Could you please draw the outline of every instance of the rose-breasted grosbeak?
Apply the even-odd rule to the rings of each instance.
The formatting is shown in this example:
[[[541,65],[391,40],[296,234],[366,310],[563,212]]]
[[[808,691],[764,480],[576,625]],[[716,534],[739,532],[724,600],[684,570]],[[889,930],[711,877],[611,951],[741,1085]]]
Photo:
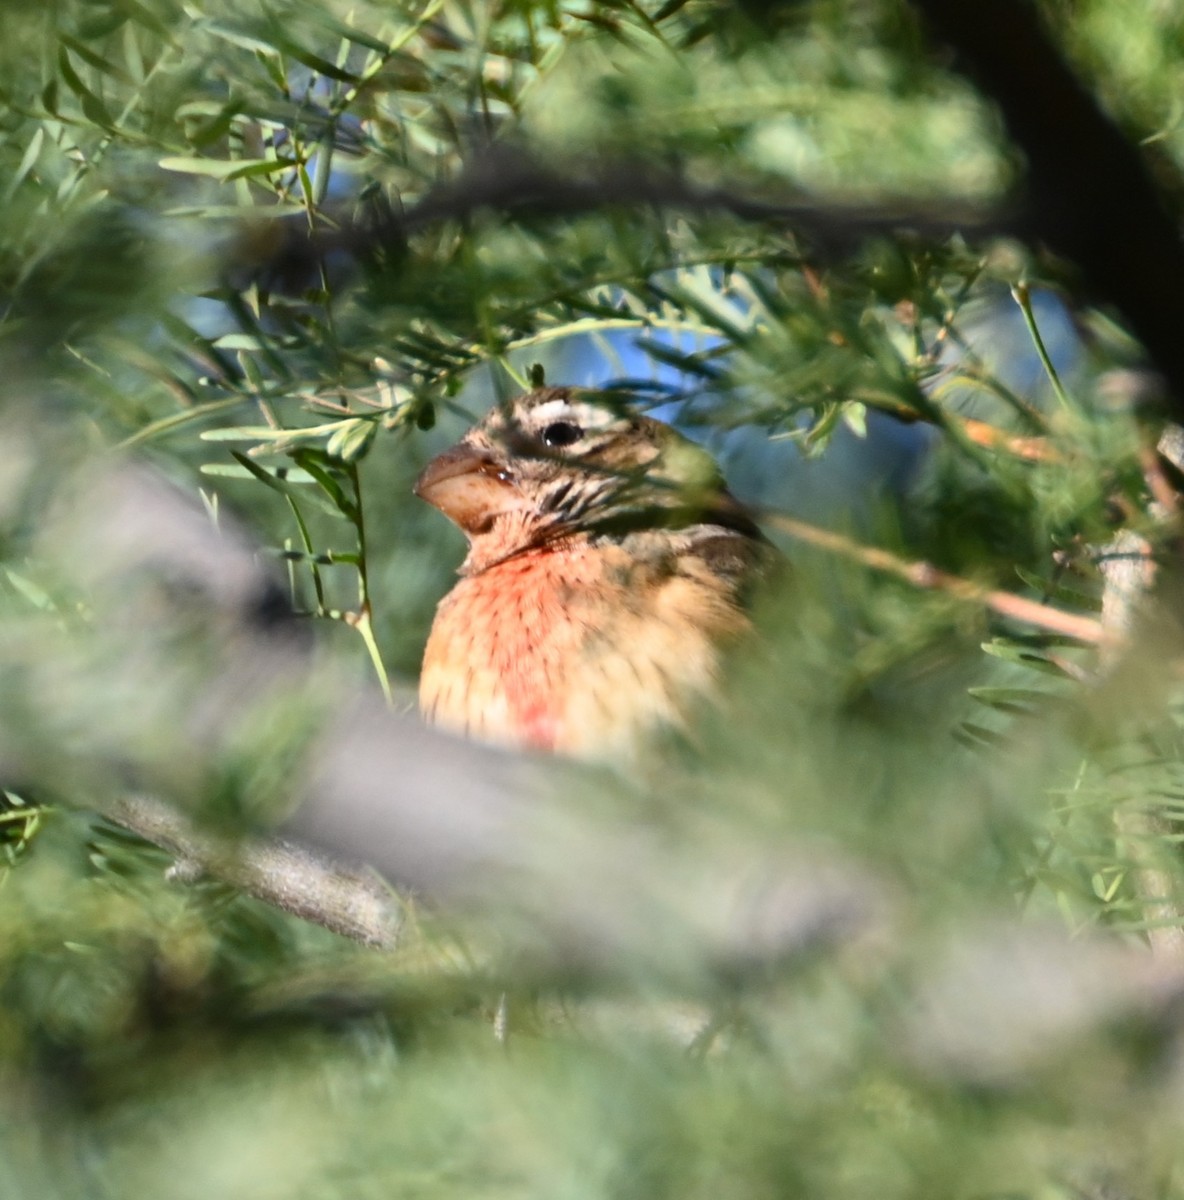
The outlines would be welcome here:
[[[749,629],[743,596],[769,549],[752,520],[726,490],[711,456],[666,424],[634,413],[615,395],[567,388],[539,388],[490,413],[458,443],[431,461],[417,480],[416,493],[457,523],[470,541],[460,580],[439,606],[425,651],[419,698],[426,719],[449,729],[500,744],[594,758],[628,756],[655,727],[682,724],[696,700],[714,689],[724,645]]]

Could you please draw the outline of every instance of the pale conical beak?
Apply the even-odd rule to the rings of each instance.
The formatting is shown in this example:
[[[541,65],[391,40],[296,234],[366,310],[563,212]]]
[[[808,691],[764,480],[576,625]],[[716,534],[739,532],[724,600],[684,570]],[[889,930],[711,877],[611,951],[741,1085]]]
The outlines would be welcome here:
[[[461,442],[437,456],[427,464],[414,485],[415,494],[437,508],[469,535],[488,531],[496,515],[521,506],[521,497],[510,471],[487,454]]]

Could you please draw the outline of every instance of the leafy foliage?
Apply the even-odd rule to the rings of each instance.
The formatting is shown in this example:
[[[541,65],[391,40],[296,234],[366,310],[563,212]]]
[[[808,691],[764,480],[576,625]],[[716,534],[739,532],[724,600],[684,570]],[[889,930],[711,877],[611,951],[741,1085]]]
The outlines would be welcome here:
[[[1149,419],[1126,389],[1138,351],[1109,317],[1081,306],[1066,267],[1011,239],[952,235],[931,216],[989,210],[1021,176],[986,100],[936,60],[903,0],[818,0],[784,5],[612,2],[67,0],[8,6],[0,54],[0,380],[5,406],[0,465],[0,1069],[0,1186],[10,1196],[745,1195],[1171,1196],[1179,1192],[1178,1033],[1151,984],[1118,1001],[1043,964],[997,952],[983,928],[1011,916],[1136,948],[1173,921],[1145,880],[1174,879],[1183,787],[1171,645],[1098,682],[1096,649],[1018,618],[1009,597],[1096,617],[1103,593],[1093,562],[1119,527],[1172,546],[1146,474]],[[903,915],[872,945],[856,940],[725,980],[658,961],[607,980],[517,961],[509,934],[424,906],[390,955],[351,945],[206,878],[184,886],[165,877],[169,856],[94,815],[113,794],[142,785],[221,828],[273,818],[306,783],[309,729],[341,703],[340,676],[400,707],[460,543],[409,496],[421,463],[538,363],[553,382],[617,382],[721,451],[736,489],[762,503],[794,566],[761,602],[759,647],[739,657],[722,709],[627,779],[579,776],[571,799],[624,832],[641,820],[673,842],[745,860],[769,843],[842,850],[893,896]],[[120,455],[152,463],[235,545],[245,527],[307,621],[325,674],[240,714],[238,635],[154,559],[107,578],[111,544],[71,541],[61,511],[85,508]],[[1152,139],[1169,201],[1179,202],[1179,20],[1165,5],[1048,2],[1069,51],[1138,138]],[[814,518],[874,542],[891,563],[802,541],[776,512],[825,471],[841,501]],[[904,199],[920,214],[911,233],[858,222],[856,206]],[[1012,974],[1032,992],[999,996],[996,1026],[949,1020]],[[1070,1001],[1042,1037],[1030,1034],[1049,992]],[[222,706],[234,713],[231,732],[209,737]]]

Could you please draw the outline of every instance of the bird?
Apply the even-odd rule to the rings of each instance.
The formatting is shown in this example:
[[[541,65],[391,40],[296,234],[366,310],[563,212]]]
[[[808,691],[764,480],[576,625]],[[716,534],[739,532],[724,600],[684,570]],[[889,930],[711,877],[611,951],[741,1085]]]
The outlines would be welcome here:
[[[696,705],[717,692],[725,649],[752,629],[746,605],[752,585],[768,566],[770,546],[749,513],[730,495],[712,455],[667,424],[639,413],[619,392],[540,386],[494,408],[457,443],[427,463],[413,490],[457,525],[469,541],[459,580],[440,602],[426,644],[419,686],[420,710],[429,724],[504,747],[593,760],[633,759],[661,728],[686,728]]]

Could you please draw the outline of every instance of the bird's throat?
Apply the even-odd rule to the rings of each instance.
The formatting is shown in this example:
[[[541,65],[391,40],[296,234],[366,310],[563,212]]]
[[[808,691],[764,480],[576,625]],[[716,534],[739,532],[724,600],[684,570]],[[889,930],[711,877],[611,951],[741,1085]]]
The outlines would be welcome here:
[[[453,729],[490,740],[546,751],[562,748],[564,716],[571,688],[577,684],[585,640],[596,632],[597,591],[604,566],[589,546],[572,544],[517,551],[490,565],[474,567],[441,604],[426,648],[420,698],[428,716]]]
[[[487,571],[499,569],[514,559],[522,559],[528,566],[528,576],[544,579],[562,573],[563,559],[554,557],[570,547],[575,539],[540,523],[536,515],[529,511],[507,508],[493,516],[483,528],[468,530],[469,551],[459,570],[462,577],[476,577]],[[516,569],[511,569],[510,574],[516,574]]]

